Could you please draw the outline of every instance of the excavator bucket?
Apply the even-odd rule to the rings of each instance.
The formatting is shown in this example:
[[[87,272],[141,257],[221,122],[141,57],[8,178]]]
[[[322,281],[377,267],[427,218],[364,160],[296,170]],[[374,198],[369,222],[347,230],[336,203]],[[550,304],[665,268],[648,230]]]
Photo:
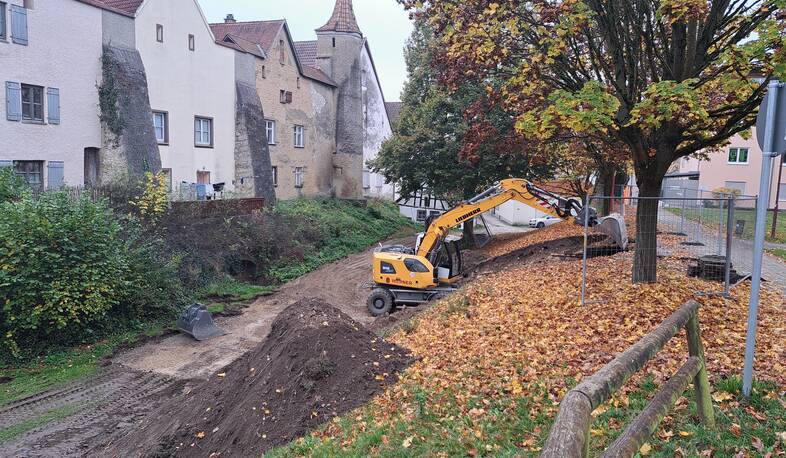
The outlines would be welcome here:
[[[219,336],[224,335],[227,333],[216,326],[206,306],[201,304],[193,304],[186,309],[177,321],[176,325],[179,330],[190,335],[199,341],[207,340]]]
[[[623,217],[619,214],[613,213],[606,217],[598,218],[597,230],[609,236],[612,241],[623,250],[627,249],[628,239],[627,227]]]

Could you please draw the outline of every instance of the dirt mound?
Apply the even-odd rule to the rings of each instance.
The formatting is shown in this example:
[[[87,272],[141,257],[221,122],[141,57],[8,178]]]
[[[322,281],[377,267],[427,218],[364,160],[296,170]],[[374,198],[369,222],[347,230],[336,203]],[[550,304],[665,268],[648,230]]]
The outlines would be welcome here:
[[[102,456],[129,456],[162,457],[177,456],[210,457],[259,456],[268,449],[288,442],[336,416],[360,406],[382,390],[386,384],[395,383],[398,373],[412,363],[412,358],[405,349],[385,342],[335,308],[317,299],[304,299],[287,308],[275,320],[268,338],[259,346],[189,393],[169,402],[145,419],[136,430],[116,435],[109,443],[94,450],[94,454]]]

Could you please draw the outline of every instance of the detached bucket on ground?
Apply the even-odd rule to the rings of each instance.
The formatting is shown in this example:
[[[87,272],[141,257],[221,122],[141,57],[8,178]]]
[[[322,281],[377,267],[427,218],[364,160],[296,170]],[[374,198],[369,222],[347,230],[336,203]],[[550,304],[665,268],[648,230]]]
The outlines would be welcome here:
[[[628,236],[627,227],[623,217],[619,214],[613,213],[608,216],[598,219],[598,223],[596,227],[600,232],[610,237],[613,242],[623,250],[627,249],[628,241]]]
[[[198,341],[206,340],[226,334],[225,331],[216,326],[206,306],[201,304],[193,304],[186,309],[177,321],[177,328],[181,331],[190,335]]]

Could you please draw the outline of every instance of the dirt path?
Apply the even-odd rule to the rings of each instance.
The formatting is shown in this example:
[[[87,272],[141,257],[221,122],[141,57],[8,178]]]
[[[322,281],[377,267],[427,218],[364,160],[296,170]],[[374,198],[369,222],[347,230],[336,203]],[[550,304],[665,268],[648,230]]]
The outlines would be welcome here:
[[[331,304],[357,321],[367,325],[375,320],[367,312],[365,301],[369,290],[367,285],[370,281],[370,260],[373,248],[322,267],[281,287],[277,293],[257,300],[239,316],[218,319],[217,324],[229,334],[204,342],[196,342],[186,335],[175,335],[160,341],[146,344],[124,353],[115,359],[114,363],[134,370],[155,372],[170,377],[182,379],[203,379],[217,372],[259,344],[268,335],[273,319],[283,310],[300,299],[314,297]],[[414,239],[410,238],[386,242],[412,244]]]

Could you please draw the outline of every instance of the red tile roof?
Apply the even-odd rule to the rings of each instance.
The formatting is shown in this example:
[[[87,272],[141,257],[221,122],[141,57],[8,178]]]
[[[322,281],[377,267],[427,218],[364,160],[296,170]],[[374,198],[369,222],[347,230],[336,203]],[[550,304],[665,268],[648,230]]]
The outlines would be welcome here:
[[[244,38],[249,41],[260,45],[265,52],[269,52],[280,30],[284,26],[285,20],[273,20],[271,21],[261,21],[245,22],[223,23],[209,24],[217,40],[222,40],[225,36],[230,35]]]
[[[352,3],[352,0],[337,0],[334,9],[332,16],[326,24],[315,31],[320,32],[327,32],[329,31],[347,33],[356,33],[362,35],[355,16]]]
[[[317,46],[318,42],[314,40],[315,41],[300,41],[294,43],[295,50],[302,65],[317,68]]]
[[[129,16],[134,16],[144,0],[78,0],[84,3],[100,8],[120,13]]]

